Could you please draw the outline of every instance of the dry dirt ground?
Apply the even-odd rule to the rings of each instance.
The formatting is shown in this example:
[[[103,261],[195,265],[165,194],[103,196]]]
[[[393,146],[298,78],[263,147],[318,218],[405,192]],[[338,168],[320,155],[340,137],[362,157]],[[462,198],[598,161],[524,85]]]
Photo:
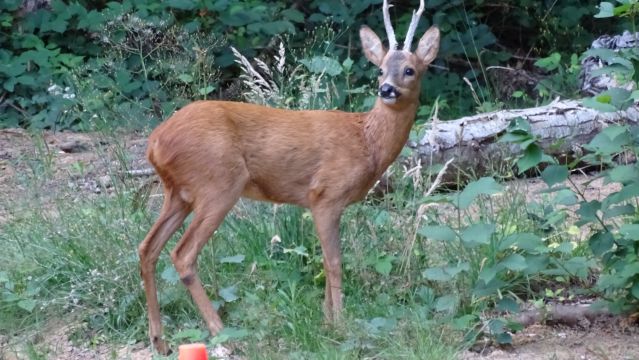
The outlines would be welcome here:
[[[20,129],[0,129],[0,228],[19,210],[20,198],[37,196],[46,203],[47,197],[64,189],[66,193],[99,196],[109,193],[114,179],[130,170],[148,169],[149,165],[144,158],[146,139],[142,134],[115,135],[42,132],[34,135]],[[635,325],[626,325],[623,318],[607,318],[584,327],[559,327],[534,325],[513,336],[514,342],[513,347],[503,348],[478,344],[470,351],[466,351],[458,356],[463,360],[486,359],[496,360],[507,359],[580,359],[639,359],[639,331]],[[51,330],[37,335],[38,342],[44,347],[49,349],[48,359],[151,359],[151,351],[142,344],[119,346],[104,344],[95,346],[74,344],[69,338],[74,326],[59,320],[54,320],[46,327]],[[614,185],[604,185],[600,179],[589,183],[592,179],[584,175],[575,175],[571,179],[582,186],[588,199],[600,198],[619,189]],[[509,184],[518,191],[525,191],[528,200],[535,199],[537,191],[545,188],[541,180],[533,179]],[[0,336],[0,359],[16,359],[27,358],[23,352],[16,353],[11,339]],[[25,178],[34,176],[43,178],[46,191],[34,194],[32,189],[26,185]],[[148,177],[137,177],[141,185]]]

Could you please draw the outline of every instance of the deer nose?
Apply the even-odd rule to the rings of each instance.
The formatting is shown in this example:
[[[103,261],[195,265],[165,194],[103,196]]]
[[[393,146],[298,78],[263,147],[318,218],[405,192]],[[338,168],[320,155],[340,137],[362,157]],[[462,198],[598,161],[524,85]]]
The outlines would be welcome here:
[[[389,84],[385,83],[379,89],[379,95],[380,97],[389,99],[398,97],[399,94],[393,86]]]

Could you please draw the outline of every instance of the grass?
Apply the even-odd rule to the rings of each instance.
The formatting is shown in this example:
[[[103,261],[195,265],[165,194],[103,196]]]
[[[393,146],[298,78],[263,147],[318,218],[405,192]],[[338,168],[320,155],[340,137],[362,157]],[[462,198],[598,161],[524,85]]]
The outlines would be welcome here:
[[[414,233],[415,200],[402,191],[381,200],[373,199],[348,209],[342,223],[344,267],[345,320],[337,329],[323,325],[322,303],[324,285],[321,252],[309,211],[300,208],[241,201],[199,256],[199,272],[213,302],[218,306],[229,332],[223,334],[248,358],[350,359],[361,358],[423,358],[427,353],[434,359],[454,358],[461,345],[461,334],[450,329],[449,316],[434,312],[435,297],[429,296],[418,268],[400,271],[401,257],[406,238]],[[44,330],[59,324],[78,324],[69,336],[80,348],[106,344],[115,347],[147,340],[147,323],[144,293],[139,275],[137,246],[154,221],[159,205],[158,197],[145,198],[141,207],[137,186],[119,181],[111,194],[79,194],[62,187],[51,187],[51,181],[53,161],[44,151],[27,160],[31,169],[39,169],[23,175],[22,184],[39,196],[17,198],[11,201],[12,217],[0,230],[0,246],[7,251],[0,252],[0,287],[4,288],[0,302],[0,335],[9,336],[9,347],[31,359],[46,358],[49,350],[42,338]],[[199,314],[173,268],[168,253],[176,241],[177,235],[167,246],[158,264],[159,291],[166,336],[174,349],[179,343],[203,340],[207,335]]]

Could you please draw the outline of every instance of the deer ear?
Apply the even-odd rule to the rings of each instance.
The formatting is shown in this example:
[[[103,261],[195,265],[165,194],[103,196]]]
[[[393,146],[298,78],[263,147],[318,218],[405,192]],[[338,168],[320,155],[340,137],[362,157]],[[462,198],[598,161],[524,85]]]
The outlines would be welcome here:
[[[429,29],[425,33],[420,40],[417,48],[415,53],[418,58],[422,60],[424,68],[432,62],[435,58],[437,54],[439,49],[440,39],[440,32],[438,28],[434,26]]]
[[[386,54],[386,50],[384,48],[380,39],[370,28],[366,26],[362,26],[360,30],[360,37],[364,53],[367,59],[375,65],[379,67],[382,63],[383,59]]]

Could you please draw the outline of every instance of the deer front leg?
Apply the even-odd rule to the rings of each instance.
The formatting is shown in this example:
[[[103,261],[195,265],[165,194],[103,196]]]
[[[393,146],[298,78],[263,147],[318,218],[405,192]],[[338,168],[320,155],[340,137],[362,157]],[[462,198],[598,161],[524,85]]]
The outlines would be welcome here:
[[[321,244],[323,255],[323,261],[326,278],[325,303],[324,302],[325,317],[328,322],[337,322],[341,319],[342,302],[341,255],[339,233],[339,225],[343,207],[334,205],[329,205],[325,204],[315,206],[311,208],[316,228]]]
[[[156,264],[161,251],[164,246],[171,236],[179,227],[188,214],[190,212],[182,201],[176,196],[172,196],[172,192],[168,192],[161,213],[161,214],[139,247],[139,251],[141,270],[141,276],[143,280],[147,303],[149,323],[149,335],[152,346],[160,353],[164,355],[168,354],[170,351],[167,344],[162,338],[162,329],[160,312],[157,295],[157,288],[155,278]]]

